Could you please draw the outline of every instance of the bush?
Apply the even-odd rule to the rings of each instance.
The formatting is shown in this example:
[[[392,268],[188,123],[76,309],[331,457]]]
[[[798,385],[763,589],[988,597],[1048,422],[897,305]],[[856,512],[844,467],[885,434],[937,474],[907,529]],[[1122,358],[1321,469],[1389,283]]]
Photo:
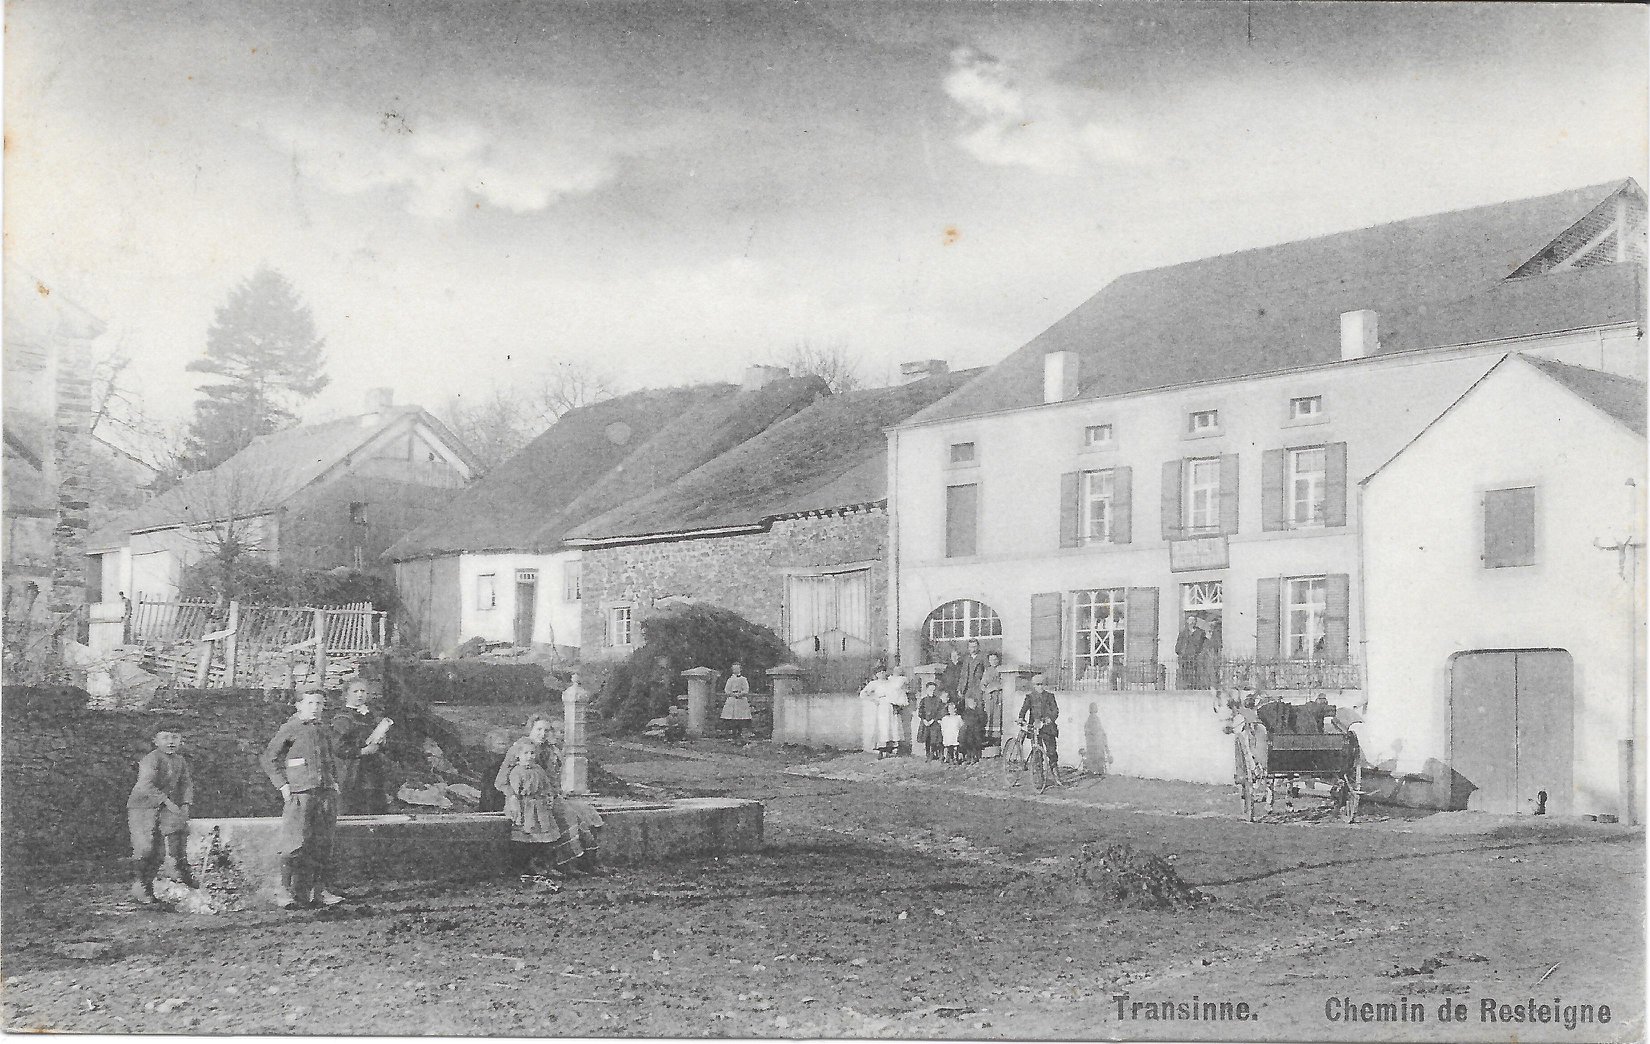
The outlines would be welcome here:
[[[383,576],[343,567],[327,570],[280,567],[258,558],[246,558],[235,563],[233,579],[225,579],[220,564],[206,558],[185,569],[180,582],[180,596],[187,600],[218,601],[220,594],[248,604],[282,606],[319,606],[370,602],[376,610],[387,611],[395,607],[394,585]]]
[[[641,621],[642,646],[610,674],[596,702],[601,713],[612,716],[621,730],[632,731],[642,728],[648,720],[667,714],[674,697],[686,688],[680,672],[696,667],[710,667],[725,674],[733,662],[743,663],[746,675],[762,685],[767,670],[791,659],[789,650],[771,628],[754,623],[726,608],[705,604],[679,605]]]

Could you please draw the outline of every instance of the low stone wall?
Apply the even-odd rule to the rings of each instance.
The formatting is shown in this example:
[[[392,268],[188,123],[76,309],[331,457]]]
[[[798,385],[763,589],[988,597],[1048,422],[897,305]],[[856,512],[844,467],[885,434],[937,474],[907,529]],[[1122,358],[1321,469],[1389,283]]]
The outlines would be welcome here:
[[[399,695],[428,703],[471,704],[491,705],[508,703],[535,704],[552,699],[560,692],[561,684],[549,688],[545,669],[534,663],[505,664],[476,659],[426,660],[396,657],[388,660],[389,688]]]
[[[870,705],[855,693],[805,693],[776,698],[773,707],[773,741],[813,747],[831,747],[848,750],[868,749],[866,718]]]
[[[257,763],[264,743],[292,712],[289,694],[279,690],[196,690],[164,692],[145,710],[90,710],[41,699],[25,687],[9,687],[1,704],[0,785],[5,798],[0,811],[0,859],[8,866],[84,858],[107,859],[129,854],[125,804],[136,777],[137,762],[152,748],[152,734],[163,729],[182,733],[195,784],[195,816],[269,815],[279,811],[279,797]]]
[[[1117,691],[1111,692],[1057,692],[1061,711],[1059,745],[1061,763],[1086,766],[1087,771],[1146,778],[1229,785],[1234,780],[1234,738],[1223,730],[1228,717],[1208,691]],[[1005,716],[1012,718],[1015,708],[1005,708]]]

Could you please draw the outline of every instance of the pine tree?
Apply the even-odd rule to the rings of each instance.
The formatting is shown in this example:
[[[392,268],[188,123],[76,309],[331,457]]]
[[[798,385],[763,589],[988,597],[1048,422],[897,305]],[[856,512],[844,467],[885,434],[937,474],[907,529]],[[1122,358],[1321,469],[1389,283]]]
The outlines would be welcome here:
[[[211,469],[259,437],[296,423],[295,400],[313,396],[329,383],[323,372],[322,339],[317,336],[311,312],[283,275],[265,266],[235,288],[217,311],[208,335],[205,357],[188,363],[188,371],[215,375],[223,380],[201,385],[187,444],[188,468],[195,471]]]

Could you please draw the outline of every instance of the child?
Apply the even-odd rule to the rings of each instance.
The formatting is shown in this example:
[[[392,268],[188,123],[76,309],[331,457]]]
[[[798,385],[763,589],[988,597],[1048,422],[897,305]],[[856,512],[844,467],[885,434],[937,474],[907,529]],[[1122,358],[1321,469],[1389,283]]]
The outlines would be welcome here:
[[[964,708],[961,713],[963,724],[960,752],[965,763],[978,764],[981,759],[981,752],[985,741],[987,726],[987,717],[977,698],[971,696],[966,698]]]
[[[672,704],[667,716],[667,722],[664,729],[664,738],[668,741],[681,741],[687,739],[687,714],[685,708],[677,704]]]
[[[934,760],[938,758],[943,744],[939,722],[944,713],[944,701],[937,692],[937,685],[933,682],[926,682],[924,689],[924,694],[918,705],[917,718],[927,760]]]
[[[731,728],[735,741],[742,741],[744,729],[751,724],[751,711],[748,697],[749,691],[749,681],[743,676],[741,663],[733,663],[730,668],[731,672],[724,688],[726,698],[721,711],[721,718],[725,726]]]
[[[544,871],[533,867],[536,848],[557,844],[563,840],[564,828],[555,813],[555,802],[558,786],[541,763],[537,751],[529,747],[517,751],[515,760],[509,769],[505,791],[505,812],[513,827],[511,834],[512,864],[520,871],[522,883],[549,879]]]
[[[947,764],[960,764],[959,748],[963,726],[963,720],[956,708],[956,704],[952,702],[947,704],[945,715],[940,720],[940,726],[945,753],[944,759]]]
[[[191,890],[198,887],[187,863],[185,840],[193,797],[192,779],[187,761],[180,753],[183,739],[180,733],[160,730],[153,738],[155,748],[140,761],[137,780],[129,796],[127,807],[134,874],[130,897],[137,903],[147,905],[158,902],[153,890],[153,880],[165,855],[170,855],[179,881]]]

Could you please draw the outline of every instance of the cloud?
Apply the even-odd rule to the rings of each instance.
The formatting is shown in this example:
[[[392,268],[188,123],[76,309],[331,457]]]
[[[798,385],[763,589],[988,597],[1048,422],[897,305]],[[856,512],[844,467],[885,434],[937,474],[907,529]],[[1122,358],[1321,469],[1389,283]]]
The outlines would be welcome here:
[[[563,198],[591,192],[616,177],[619,146],[581,133],[562,134],[520,123],[508,134],[470,119],[393,111],[375,112],[363,109],[271,114],[247,123],[290,160],[300,174],[338,195],[387,192],[413,215],[434,219],[453,216],[479,203],[522,215],[542,210]]]
[[[1048,172],[1072,173],[1097,163],[1133,162],[1139,153],[1132,135],[1116,121],[1102,118],[1099,92],[1071,87],[1016,72],[1011,65],[969,47],[959,47],[951,53],[951,69],[943,81],[945,93],[965,111],[966,127],[957,142],[979,161],[990,165],[1027,167]]]

